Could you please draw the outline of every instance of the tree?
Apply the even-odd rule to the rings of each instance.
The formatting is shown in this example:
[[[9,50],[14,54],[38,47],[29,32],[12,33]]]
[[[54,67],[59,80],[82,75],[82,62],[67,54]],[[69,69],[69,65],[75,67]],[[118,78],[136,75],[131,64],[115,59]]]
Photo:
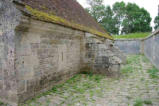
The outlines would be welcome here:
[[[87,0],[88,4],[92,7],[88,8],[85,9],[92,15],[90,16],[93,16],[96,21],[99,22],[100,20],[104,15],[104,11],[105,7],[102,3],[103,3],[103,0]]]
[[[113,17],[114,15],[114,14],[110,6],[106,6],[104,11],[104,15],[102,19],[101,19],[99,23],[110,33],[113,34],[118,34],[119,30],[118,22],[115,18],[117,17]]]
[[[159,26],[159,16],[156,16],[154,21],[155,27],[153,28],[157,29]]]
[[[118,31],[121,29],[122,29],[122,23],[124,19],[126,14],[124,13],[126,13],[125,8],[126,8],[126,4],[123,2],[116,2],[113,6],[114,19],[116,20],[116,26],[117,26],[119,30]]]
[[[103,0],[87,0],[90,6],[90,8],[87,8],[87,11],[95,18],[97,22],[101,24],[104,28],[106,30],[110,33],[113,34],[120,34],[120,32],[124,34],[138,32],[148,32],[152,30],[151,26],[150,25],[151,20],[152,20],[148,11],[143,8],[140,8],[137,4],[133,3],[130,3],[126,4],[123,2],[116,2],[113,6],[113,7],[103,5]],[[158,24],[158,21],[154,21],[157,22]],[[157,23],[156,25],[158,25]]]
[[[103,3],[103,0],[87,0],[88,4],[92,7],[88,8],[86,8],[86,12],[87,10],[91,15],[92,16],[93,16],[95,20],[103,26],[105,30],[107,30],[109,33],[114,34],[118,34],[119,30],[118,26],[116,26],[116,22],[118,22],[113,18],[113,14],[114,14],[110,6],[105,6],[101,3]]]
[[[87,2],[91,7],[96,6],[102,5],[103,1],[104,0],[87,0]]]
[[[149,13],[143,8],[141,8],[137,5],[136,4],[128,3],[125,10],[126,10],[125,17],[123,20],[122,24],[123,28],[122,29],[122,33],[127,33],[142,32],[147,32],[152,31],[152,27],[150,25],[151,20],[152,20]]]

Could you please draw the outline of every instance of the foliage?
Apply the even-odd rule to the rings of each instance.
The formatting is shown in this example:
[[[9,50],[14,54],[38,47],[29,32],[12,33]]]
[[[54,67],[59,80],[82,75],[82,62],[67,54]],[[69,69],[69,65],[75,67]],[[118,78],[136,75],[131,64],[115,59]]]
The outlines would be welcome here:
[[[132,33],[124,35],[113,35],[114,39],[129,39],[140,38],[144,38],[150,35],[150,33],[148,32],[144,32],[146,33]]]
[[[159,79],[159,70],[154,67],[153,68],[148,70],[148,72],[151,78],[158,79]]]
[[[4,103],[0,101],[0,106],[4,105]]]
[[[118,34],[119,32],[120,29],[121,31],[122,27],[122,23],[126,14],[125,15],[126,9],[125,10],[126,6],[126,5],[123,1],[121,2],[117,2],[113,5],[113,9],[114,17],[116,18],[114,18],[116,21],[116,26],[118,27],[118,33],[115,34]]]
[[[144,100],[144,103],[148,105],[152,105],[153,104],[151,100]]]
[[[134,106],[143,106],[143,101],[140,99],[136,99],[135,102]]]
[[[87,0],[90,6],[91,6],[90,8],[86,8],[86,9],[91,15],[92,16],[93,16],[96,21],[102,25],[104,29],[108,31],[109,33],[114,34],[118,34],[119,30],[119,28],[118,28],[116,19],[114,18],[113,17],[114,14],[110,6],[106,6],[102,4],[103,2],[103,0]]]
[[[157,29],[159,26],[159,16],[156,16],[154,21],[155,27],[153,28]]]
[[[89,101],[93,102],[94,101],[93,96],[94,95],[102,96],[103,94],[102,95],[102,90],[100,89],[94,89],[97,87],[102,85],[100,85],[101,81],[105,78],[105,76],[99,75],[94,75],[91,73],[87,73],[85,74],[78,74],[66,81],[65,83],[54,86],[51,90],[41,94],[31,100],[27,101],[28,102],[24,105],[26,106],[30,105],[33,102],[35,102],[40,98],[44,96],[51,95],[57,95],[61,97],[67,101],[70,99],[74,100],[74,99],[78,101],[78,100],[82,103],[84,104],[89,98]],[[88,99],[88,94],[86,98],[85,94],[88,92],[90,92],[90,96]]]
[[[147,31],[146,32],[153,30],[152,29],[150,26],[151,18],[149,13],[143,8],[138,8],[140,7],[135,4],[129,3],[128,3],[126,7],[126,15],[125,19],[124,19],[122,24],[123,26],[122,33],[129,33],[140,32],[138,31],[143,32]]]
[[[140,8],[137,4],[131,3],[126,4],[122,1],[123,2],[117,2],[113,5],[112,9],[110,6],[106,6],[102,4],[103,0],[86,0],[90,2],[89,3],[91,7],[89,8],[87,8],[87,10],[104,28],[106,30],[110,33],[113,34],[118,34],[120,33],[125,34],[139,32],[148,32],[152,31],[152,29],[150,25],[151,21],[151,18],[149,12],[143,8]]]
[[[143,106],[144,104],[151,105],[152,105],[152,101],[150,100],[143,100],[139,98],[135,100],[134,106]]]
[[[101,19],[99,23],[105,28],[103,29],[106,29],[109,33],[114,34],[118,34],[119,30],[118,21],[117,22],[116,17],[113,18],[114,13],[113,12],[110,6],[106,6],[104,12],[104,18],[103,16],[102,21]]]

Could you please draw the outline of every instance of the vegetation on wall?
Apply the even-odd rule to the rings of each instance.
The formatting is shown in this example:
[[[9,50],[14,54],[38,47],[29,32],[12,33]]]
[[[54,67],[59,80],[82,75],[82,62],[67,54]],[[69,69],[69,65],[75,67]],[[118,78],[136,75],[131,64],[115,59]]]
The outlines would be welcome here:
[[[112,7],[103,5],[103,0],[87,0],[89,5],[90,5],[90,8],[85,9],[97,20],[95,21],[99,22],[109,33],[114,34],[125,34],[139,32],[148,32],[152,31],[152,27],[150,26],[151,20],[150,13],[146,10],[144,8],[140,8],[137,4],[133,3],[129,3],[127,4],[124,2],[116,2]]]
[[[82,31],[87,32],[103,37],[110,39],[113,39],[113,37],[106,33],[100,32],[94,29],[78,24],[77,24],[73,22],[71,22],[67,20],[57,16],[53,14],[49,14],[38,10],[31,7],[27,5],[25,7],[28,12],[35,18],[39,20],[50,22],[51,22],[65,26],[75,29],[81,30]]]

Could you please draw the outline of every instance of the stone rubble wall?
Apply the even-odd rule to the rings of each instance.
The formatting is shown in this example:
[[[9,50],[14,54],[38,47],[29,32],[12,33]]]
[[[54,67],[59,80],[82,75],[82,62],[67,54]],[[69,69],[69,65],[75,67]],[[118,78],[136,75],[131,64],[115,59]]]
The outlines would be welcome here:
[[[92,71],[93,73],[107,75],[111,75],[115,77],[118,77],[119,75],[120,65],[124,63],[125,63],[126,59],[125,61],[126,58],[120,50],[113,46],[113,42],[111,40],[99,38],[96,36],[92,34],[86,33],[86,55],[85,62],[87,65],[87,67],[90,66]]]
[[[125,57],[120,51],[113,46],[113,42],[107,39],[99,37],[95,35],[81,31],[69,28],[59,25],[51,23],[41,21],[33,19],[28,16],[19,10],[20,7],[15,6],[11,1],[7,0],[3,0],[0,3],[0,66],[0,101],[6,102],[14,106],[27,100],[32,98],[41,93],[51,89],[55,85],[65,81],[70,78],[74,75],[83,71],[83,70],[92,71],[93,73],[106,74],[114,74],[119,75],[120,66],[123,62]]]

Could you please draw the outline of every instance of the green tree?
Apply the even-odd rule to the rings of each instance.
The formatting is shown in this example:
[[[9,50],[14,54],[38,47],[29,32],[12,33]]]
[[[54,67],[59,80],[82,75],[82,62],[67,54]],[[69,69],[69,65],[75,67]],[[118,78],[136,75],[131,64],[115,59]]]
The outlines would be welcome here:
[[[133,3],[132,5],[132,3],[128,3],[125,10],[126,10],[125,17],[125,18],[122,23],[123,29],[122,28],[122,33],[127,33],[142,32],[148,32],[152,30],[151,25],[150,27],[151,18],[149,13],[143,8],[141,8],[137,5]]]
[[[90,16],[93,16],[96,21],[102,25],[105,30],[112,34],[118,34],[119,30],[118,26],[116,26],[116,22],[117,22],[113,17],[114,14],[110,6],[105,6],[101,3],[103,3],[103,0],[87,0],[88,4],[92,7],[88,8],[85,9],[92,15]]]
[[[106,6],[104,10],[104,14],[102,19],[101,19],[99,23],[110,33],[113,34],[118,34],[119,30],[118,22],[116,18],[115,20],[116,17],[114,17],[114,14],[110,6]]]
[[[118,28],[118,29],[122,29],[122,23],[125,18],[126,12],[125,7],[126,9],[126,4],[123,2],[115,2],[117,3],[113,4],[113,8],[114,18],[116,21],[116,25]],[[119,31],[120,30],[118,30],[118,31]]]
[[[153,28],[157,29],[159,26],[159,16],[156,16],[154,21],[155,27]]]
[[[119,34],[120,32],[124,34],[138,32],[148,32],[152,30],[151,25],[150,27],[151,20],[152,20],[148,11],[143,8],[140,8],[137,4],[133,3],[130,3],[126,4],[123,2],[116,2],[113,6],[113,7],[103,5],[103,0],[87,0],[90,6],[90,8],[87,8],[87,10],[96,20],[98,22],[110,33],[113,34]],[[159,21],[155,21],[156,23],[156,25],[158,25],[157,22]]]
[[[103,3],[103,0],[87,0],[88,4],[92,7],[88,8],[85,9],[92,15],[90,16],[93,16],[96,21],[99,22],[102,17],[103,17],[104,13],[105,6],[101,3]]]

